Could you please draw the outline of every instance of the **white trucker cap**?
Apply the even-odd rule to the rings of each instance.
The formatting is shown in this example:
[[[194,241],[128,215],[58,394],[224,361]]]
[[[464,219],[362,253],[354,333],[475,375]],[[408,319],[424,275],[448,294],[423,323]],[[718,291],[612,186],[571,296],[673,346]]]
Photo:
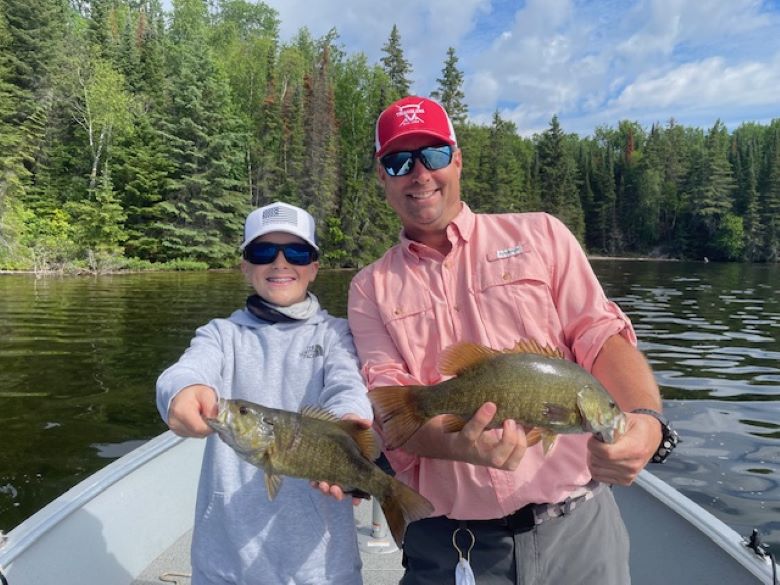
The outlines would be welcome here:
[[[316,241],[315,232],[315,220],[309,213],[302,209],[283,202],[276,202],[255,210],[248,215],[244,227],[244,240],[239,249],[243,251],[246,246],[256,238],[271,232],[284,232],[300,237],[319,251]]]

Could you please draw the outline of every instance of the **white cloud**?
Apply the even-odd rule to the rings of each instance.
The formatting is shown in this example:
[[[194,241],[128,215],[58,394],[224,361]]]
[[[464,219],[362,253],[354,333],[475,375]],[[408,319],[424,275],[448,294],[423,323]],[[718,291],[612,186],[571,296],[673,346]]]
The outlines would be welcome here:
[[[464,91],[473,121],[489,123],[495,110],[516,123],[523,135],[544,129],[553,115],[557,113],[565,130],[587,134],[600,124],[614,125],[623,118],[646,124],[675,117],[681,124],[709,124],[717,117],[728,120],[780,117],[776,88],[780,86],[780,8],[776,0],[487,0],[430,0],[426,2],[401,0],[385,5],[361,0],[265,0],[280,14],[282,41],[290,40],[303,25],[317,38],[335,27],[348,54],[364,52],[371,63],[378,63],[393,24],[398,25],[405,56],[412,64],[413,91],[424,94],[436,89],[448,48],[453,45],[465,76]]]
[[[777,92],[780,87],[780,58],[776,57],[770,63],[746,62],[728,65],[724,58],[719,56],[681,65],[669,71],[656,75],[653,71],[642,75],[624,89],[609,105],[620,110],[637,110],[658,108],[688,110],[695,107],[707,108],[733,106],[751,106],[767,104],[777,100]]]

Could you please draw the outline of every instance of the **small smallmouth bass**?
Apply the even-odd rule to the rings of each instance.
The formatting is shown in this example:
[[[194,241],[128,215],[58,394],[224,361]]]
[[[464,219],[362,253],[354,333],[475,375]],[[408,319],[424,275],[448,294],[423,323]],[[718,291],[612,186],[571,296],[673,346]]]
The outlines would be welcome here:
[[[402,445],[426,422],[436,415],[446,415],[443,420],[445,431],[458,432],[482,404],[493,401],[498,409],[489,428],[500,427],[504,420],[513,419],[528,429],[528,446],[542,440],[545,454],[551,448],[558,433],[591,433],[610,444],[625,431],[626,417],[600,382],[576,363],[566,360],[560,351],[542,347],[534,341],[520,341],[514,348],[502,351],[471,343],[455,344],[442,353],[439,368],[442,374],[457,376],[431,386],[391,386],[375,388],[368,394],[383,428],[386,448],[393,449]]]
[[[274,499],[282,484],[282,475],[337,484],[345,488],[354,488],[375,496],[379,501],[394,539],[400,548],[408,523],[429,516],[434,509],[429,501],[412,489],[384,472],[373,462],[380,453],[372,430],[363,428],[356,421],[340,420],[328,412],[317,407],[304,407],[300,413],[270,408],[244,400],[232,399],[219,399],[217,418],[205,418],[207,424],[246,461],[264,470],[266,490],[270,500]]]

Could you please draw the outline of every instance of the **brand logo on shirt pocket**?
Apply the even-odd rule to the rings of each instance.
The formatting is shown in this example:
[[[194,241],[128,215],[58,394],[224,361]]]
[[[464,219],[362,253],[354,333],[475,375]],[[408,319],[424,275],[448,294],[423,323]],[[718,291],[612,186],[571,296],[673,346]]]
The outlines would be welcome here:
[[[526,251],[521,243],[517,245],[512,247],[499,250],[496,251],[495,259],[501,259],[506,258],[524,253]]]

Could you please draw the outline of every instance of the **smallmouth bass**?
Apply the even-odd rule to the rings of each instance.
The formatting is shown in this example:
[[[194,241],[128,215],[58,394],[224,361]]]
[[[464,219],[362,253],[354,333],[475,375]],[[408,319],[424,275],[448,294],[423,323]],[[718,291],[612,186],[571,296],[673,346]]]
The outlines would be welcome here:
[[[472,343],[459,343],[442,352],[440,363],[441,374],[456,376],[432,386],[396,386],[376,387],[368,393],[383,430],[386,449],[401,447],[425,422],[438,415],[444,415],[444,429],[450,432],[458,432],[482,404],[493,401],[498,409],[489,428],[499,428],[505,419],[513,419],[528,429],[528,445],[532,445],[542,439],[545,454],[551,448],[557,434],[591,432],[609,444],[625,431],[626,417],[600,382],[576,363],[566,360],[560,351],[542,347],[534,341],[520,341],[515,347],[507,350],[498,350]]]
[[[248,401],[236,399],[219,399],[216,418],[206,418],[206,423],[243,459],[264,470],[266,490],[270,500],[274,499],[282,484],[282,475],[337,484],[345,488],[356,488],[378,498],[393,537],[400,548],[408,523],[429,516],[434,509],[428,500],[398,480],[382,471],[373,461],[380,454],[372,430],[363,428],[356,421],[340,420],[325,410],[312,406],[304,407],[300,413],[270,408]]]

